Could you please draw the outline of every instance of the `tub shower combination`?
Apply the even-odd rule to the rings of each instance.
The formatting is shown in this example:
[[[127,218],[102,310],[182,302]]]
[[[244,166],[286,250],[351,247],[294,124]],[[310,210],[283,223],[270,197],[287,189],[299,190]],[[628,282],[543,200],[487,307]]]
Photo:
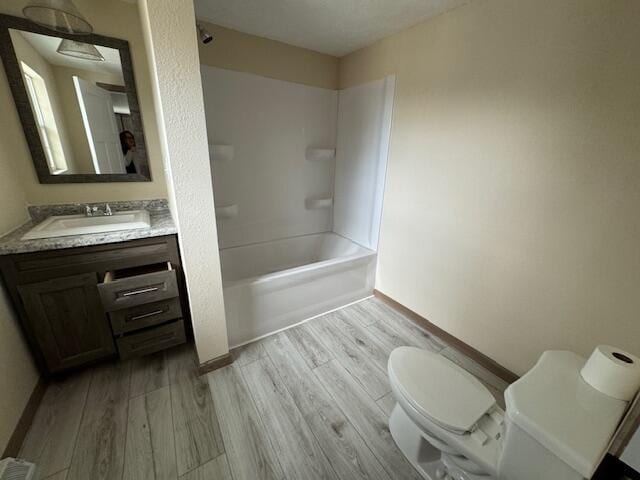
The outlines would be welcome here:
[[[334,233],[321,233],[220,250],[221,257],[225,305],[230,345],[236,346],[288,327],[371,295],[374,285],[376,253]]]
[[[210,148],[229,347],[236,347],[373,295],[377,246],[380,227],[394,87],[393,77],[340,91],[311,87],[212,67],[201,66]]]

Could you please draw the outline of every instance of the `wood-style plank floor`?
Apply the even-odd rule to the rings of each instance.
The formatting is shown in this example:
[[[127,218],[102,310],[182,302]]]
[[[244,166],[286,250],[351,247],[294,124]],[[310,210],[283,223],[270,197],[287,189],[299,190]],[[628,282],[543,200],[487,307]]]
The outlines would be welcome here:
[[[478,377],[502,404],[506,383],[448,345],[420,329],[390,307],[373,297],[233,351],[235,363],[205,376],[198,376],[194,350],[190,344],[129,362],[101,365],[50,385],[21,450],[22,457],[38,464],[38,480],[131,480],[382,479],[421,479],[392,441],[387,423],[394,401],[387,378],[386,363],[390,352],[401,344],[437,351]]]

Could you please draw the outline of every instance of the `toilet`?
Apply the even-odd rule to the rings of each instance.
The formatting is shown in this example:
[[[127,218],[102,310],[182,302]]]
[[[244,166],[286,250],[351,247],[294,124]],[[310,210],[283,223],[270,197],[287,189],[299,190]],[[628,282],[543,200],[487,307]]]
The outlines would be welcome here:
[[[628,406],[628,402],[608,397],[583,381],[580,372],[586,360],[570,351],[546,351],[531,370],[507,388],[505,393],[506,411],[497,404],[493,396],[481,382],[459,366],[437,353],[412,347],[398,347],[391,353],[388,363],[388,373],[396,404],[388,422],[393,439],[405,456],[426,480],[578,480],[591,478],[607,450],[610,441]]]

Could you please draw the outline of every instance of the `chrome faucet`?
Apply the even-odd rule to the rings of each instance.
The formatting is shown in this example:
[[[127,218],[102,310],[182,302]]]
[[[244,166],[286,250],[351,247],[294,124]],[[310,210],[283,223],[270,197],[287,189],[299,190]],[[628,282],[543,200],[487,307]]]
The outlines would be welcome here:
[[[113,213],[109,204],[105,202],[105,206],[104,210],[101,210],[96,206],[91,207],[90,205],[85,205],[85,216],[89,217],[98,216],[112,216]]]

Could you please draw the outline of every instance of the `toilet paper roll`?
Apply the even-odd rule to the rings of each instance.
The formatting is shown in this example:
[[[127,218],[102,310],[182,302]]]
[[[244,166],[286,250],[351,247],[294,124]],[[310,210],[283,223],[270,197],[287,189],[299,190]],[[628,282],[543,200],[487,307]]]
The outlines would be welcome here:
[[[609,396],[621,400],[628,401],[632,400],[640,388],[640,359],[620,349],[602,344],[596,348],[581,370],[581,376],[590,386]]]

